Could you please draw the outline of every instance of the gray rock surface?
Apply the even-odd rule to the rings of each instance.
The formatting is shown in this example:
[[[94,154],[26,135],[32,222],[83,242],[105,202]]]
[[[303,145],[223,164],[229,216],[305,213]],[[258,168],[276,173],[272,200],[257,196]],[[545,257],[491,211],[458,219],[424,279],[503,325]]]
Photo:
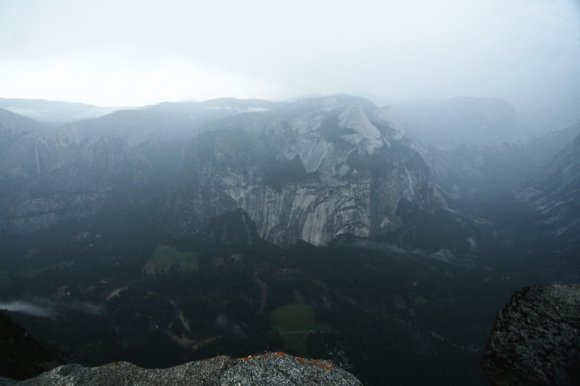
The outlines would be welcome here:
[[[17,383],[4,383],[27,386],[118,385],[217,385],[229,386],[246,385],[361,385],[360,381],[350,374],[327,361],[305,359],[281,353],[269,353],[262,355],[238,359],[222,356],[200,361],[188,363],[167,369],[144,369],[126,362],[117,362],[103,366],[90,368],[72,364],[58,367],[37,377]]]
[[[79,122],[39,133],[29,132],[7,142],[0,156],[0,229],[7,234],[28,234],[72,223],[77,227],[92,227],[97,220],[118,223],[115,214],[133,213],[160,224],[170,234],[182,236],[200,232],[213,218],[241,208],[255,224],[259,236],[276,243],[291,243],[301,240],[317,245],[324,245],[341,235],[371,238],[402,229],[405,222],[400,209],[402,203],[427,213],[445,206],[431,182],[429,169],[422,157],[397,130],[390,127],[381,110],[368,101],[360,98],[339,95],[334,97],[309,99],[291,103],[261,104],[250,109],[239,101],[226,101],[210,106],[195,104],[162,105],[140,110],[122,111],[97,119]]]
[[[580,385],[580,285],[552,285],[545,287],[535,287],[518,290],[512,297],[509,303],[499,314],[495,322],[491,338],[486,348],[482,362],[482,366],[493,386]]]

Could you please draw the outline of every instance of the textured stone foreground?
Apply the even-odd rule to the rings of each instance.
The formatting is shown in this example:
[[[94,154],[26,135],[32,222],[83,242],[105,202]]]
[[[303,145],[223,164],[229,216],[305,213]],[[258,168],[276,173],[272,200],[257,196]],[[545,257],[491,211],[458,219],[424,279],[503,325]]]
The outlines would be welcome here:
[[[482,361],[482,366],[493,386],[534,386],[541,385],[576,386],[580,385],[580,285],[551,285],[553,286],[525,288],[517,291],[508,304],[499,314],[494,324],[493,331]]]
[[[305,359],[281,353],[271,353],[263,355],[238,359],[225,356],[189,363],[166,369],[145,369],[126,362],[117,362],[93,368],[72,364],[58,367],[39,376],[21,382],[0,380],[0,385],[20,385],[24,386],[43,385],[65,386],[82,385],[202,385],[206,386],[221,385],[236,386],[241,385],[361,385],[360,381],[349,373],[335,366],[330,361]]]

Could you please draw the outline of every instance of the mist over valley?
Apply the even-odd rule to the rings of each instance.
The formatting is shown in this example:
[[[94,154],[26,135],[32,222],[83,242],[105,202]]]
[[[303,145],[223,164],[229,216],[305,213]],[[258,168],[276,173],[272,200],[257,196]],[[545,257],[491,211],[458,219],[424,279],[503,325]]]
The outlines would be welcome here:
[[[580,49],[580,10],[573,1],[485,1],[478,5],[447,0],[436,6],[426,2],[379,2],[269,5],[255,0],[241,6],[225,2],[163,5],[147,1],[141,10],[133,1],[92,5],[89,12],[63,0],[48,6],[35,1],[28,19],[18,1],[0,5],[0,44],[7,47],[0,56],[0,295],[1,385],[44,374],[28,381],[47,384],[70,374],[80,384],[103,379],[152,384],[166,380],[215,384],[278,384],[453,385],[574,385],[578,380],[580,325],[575,310],[580,301],[577,285],[580,281]],[[107,29],[97,29],[92,17],[107,21]],[[105,364],[118,361],[132,362],[112,369]]]

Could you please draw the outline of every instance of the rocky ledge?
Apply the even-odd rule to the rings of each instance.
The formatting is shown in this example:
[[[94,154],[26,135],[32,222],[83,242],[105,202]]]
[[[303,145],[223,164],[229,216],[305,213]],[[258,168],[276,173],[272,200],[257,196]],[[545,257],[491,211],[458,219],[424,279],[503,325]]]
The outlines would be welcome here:
[[[305,359],[281,353],[270,353],[266,354],[238,359],[225,356],[189,363],[166,369],[145,369],[126,362],[117,362],[98,367],[85,367],[73,364],[61,366],[30,379],[19,382],[0,379],[0,385],[21,385],[25,386],[42,385],[61,386],[86,385],[203,385],[207,386],[214,385],[320,385],[361,385],[360,381],[349,373],[335,366],[330,361]]]
[[[580,285],[552,285],[545,287],[534,287],[518,290],[512,297],[509,303],[499,314],[495,322],[490,340],[486,348],[482,362],[482,367],[494,386],[580,385]]]

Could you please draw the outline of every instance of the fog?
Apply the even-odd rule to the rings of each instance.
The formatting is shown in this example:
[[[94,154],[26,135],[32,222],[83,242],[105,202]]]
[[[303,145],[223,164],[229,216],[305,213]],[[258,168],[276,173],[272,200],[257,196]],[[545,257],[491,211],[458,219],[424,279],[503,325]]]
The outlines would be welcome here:
[[[16,300],[8,301],[0,301],[0,310],[15,312],[37,317],[54,319],[66,312],[78,312],[89,315],[102,315],[105,311],[103,306],[96,304],[74,300],[70,301],[61,301],[45,298],[37,298],[31,301]]]
[[[563,367],[576,361],[569,349],[580,341],[577,313],[580,295],[580,275],[580,2],[569,0],[328,0],[304,1],[0,0],[0,325],[10,318],[66,362],[92,366],[125,360],[145,368],[169,368],[186,362],[223,355],[249,360],[223,363],[229,375],[242,362],[257,368],[254,356],[275,351],[275,383],[286,374],[308,374],[278,365],[283,353],[333,362],[312,362],[317,371],[342,368],[369,385],[434,386],[506,384],[500,375],[524,384],[578,384],[580,370]],[[0,364],[33,365],[28,354],[18,363],[14,349],[0,350]],[[517,291],[514,307],[503,308],[518,289],[558,283],[552,288]],[[14,377],[0,365],[0,378]],[[0,341],[20,343],[0,333]]]
[[[12,312],[16,312],[21,313],[32,316],[41,317],[53,318],[55,315],[53,310],[36,305],[28,302],[22,301],[12,301],[8,302],[0,302],[0,309]]]
[[[505,1],[495,0],[470,2],[456,0],[430,1],[310,1],[274,2],[255,0],[242,2],[224,1],[107,1],[92,3],[62,0],[49,2],[29,1],[3,1],[0,5],[0,87],[2,96],[79,101],[102,105],[137,105],[184,99],[200,100],[225,96],[282,99],[311,93],[322,94],[342,92],[378,96],[382,100],[424,98],[449,98],[460,95],[501,97],[516,105],[524,114],[533,113],[539,119],[546,113],[556,114],[555,109],[567,113],[580,101],[580,7],[577,2],[568,0]]]

